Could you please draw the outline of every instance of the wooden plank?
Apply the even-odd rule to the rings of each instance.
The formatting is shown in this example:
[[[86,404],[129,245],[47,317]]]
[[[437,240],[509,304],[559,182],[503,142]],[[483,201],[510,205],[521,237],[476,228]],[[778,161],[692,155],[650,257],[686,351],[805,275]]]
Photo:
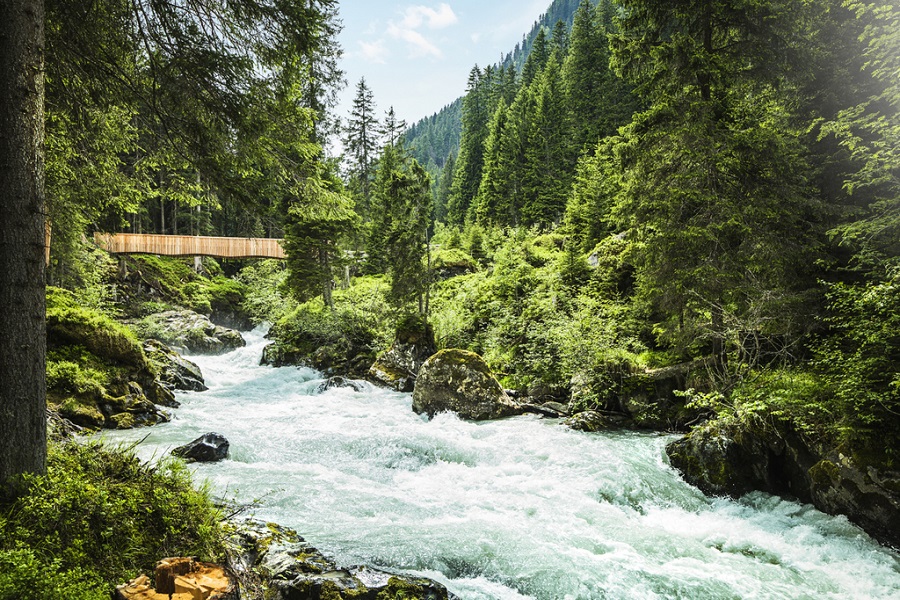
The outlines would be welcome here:
[[[127,254],[151,254],[171,256],[210,256],[220,258],[266,258],[285,259],[285,254],[280,239],[166,235],[152,234],[130,234],[124,233],[110,234],[98,232],[94,234],[94,239],[98,246],[112,253]]]

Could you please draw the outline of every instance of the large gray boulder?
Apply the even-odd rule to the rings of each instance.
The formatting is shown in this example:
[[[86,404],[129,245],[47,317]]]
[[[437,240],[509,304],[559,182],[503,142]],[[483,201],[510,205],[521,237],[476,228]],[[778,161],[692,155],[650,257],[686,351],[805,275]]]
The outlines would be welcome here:
[[[161,383],[174,390],[191,391],[204,391],[208,389],[205,385],[201,370],[196,364],[184,358],[159,340],[144,340],[143,347],[145,355],[158,369],[158,377]]]
[[[428,359],[420,369],[413,394],[413,411],[432,417],[439,412],[451,411],[466,419],[475,420],[486,420],[521,414],[523,410],[504,390],[482,358],[473,352],[459,349],[446,349],[440,351]]]
[[[158,340],[174,348],[197,354],[222,354],[244,346],[246,342],[238,331],[215,325],[206,316],[187,310],[172,310],[148,316],[135,325],[140,335],[145,338]]]

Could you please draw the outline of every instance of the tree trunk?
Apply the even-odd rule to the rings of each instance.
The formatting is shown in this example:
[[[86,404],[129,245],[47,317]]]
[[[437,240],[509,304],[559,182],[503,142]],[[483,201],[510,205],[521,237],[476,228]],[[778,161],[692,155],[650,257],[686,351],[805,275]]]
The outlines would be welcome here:
[[[4,313],[0,323],[0,491],[8,492],[15,483],[11,478],[23,473],[43,473],[46,469],[46,415],[45,231],[46,211],[44,185],[44,0],[3,0],[0,4],[0,157],[0,305]]]
[[[323,287],[323,301],[326,307],[330,309],[334,308],[332,291],[333,285],[333,278],[331,270],[329,252],[326,250],[322,250],[319,255],[320,265],[322,269],[323,277],[322,283]]]

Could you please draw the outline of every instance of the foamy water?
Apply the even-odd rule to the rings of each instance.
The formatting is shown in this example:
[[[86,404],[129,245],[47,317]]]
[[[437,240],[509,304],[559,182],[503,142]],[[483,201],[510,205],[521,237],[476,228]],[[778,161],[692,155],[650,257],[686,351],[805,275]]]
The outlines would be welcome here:
[[[448,413],[429,421],[411,411],[411,396],[368,386],[361,392],[343,388],[314,393],[323,376],[309,369],[259,367],[263,330],[245,334],[249,346],[219,357],[191,357],[201,367],[210,391],[180,394],[173,421],[153,428],[103,434],[110,443],[135,441],[149,435],[135,450],[148,461],[211,430],[225,435],[231,443],[231,456],[223,462],[196,466],[196,476],[210,480],[214,492],[241,503],[256,502],[255,516],[293,527],[310,542],[345,565],[368,563],[438,579],[462,599],[726,599],[731,598],[900,599],[900,554],[882,547],[842,517],[830,517],[808,506],[754,493],[739,501],[707,498],[684,482],[667,463],[663,447],[672,437],[627,433],[583,434],[531,415],[483,423],[465,422]]]

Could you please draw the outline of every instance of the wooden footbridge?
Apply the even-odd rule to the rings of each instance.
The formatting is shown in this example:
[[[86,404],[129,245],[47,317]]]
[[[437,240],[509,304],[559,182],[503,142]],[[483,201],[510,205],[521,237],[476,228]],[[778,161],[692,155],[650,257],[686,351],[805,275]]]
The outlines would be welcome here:
[[[122,254],[149,254],[184,257],[193,256],[207,256],[219,258],[264,258],[285,259],[285,253],[280,239],[168,235],[151,234],[104,233],[94,233],[95,244],[111,253]]]

